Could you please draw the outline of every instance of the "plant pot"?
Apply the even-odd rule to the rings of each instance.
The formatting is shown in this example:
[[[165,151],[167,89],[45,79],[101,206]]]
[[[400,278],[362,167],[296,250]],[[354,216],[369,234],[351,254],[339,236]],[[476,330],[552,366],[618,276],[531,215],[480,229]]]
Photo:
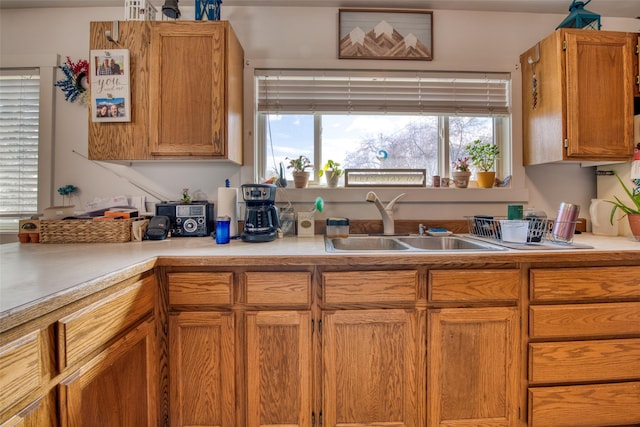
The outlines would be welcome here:
[[[495,172],[490,172],[481,171],[477,172],[477,177],[478,187],[483,188],[491,188],[494,186],[495,182]]]
[[[310,172],[304,171],[295,171],[291,174],[293,175],[294,183],[295,188],[306,188],[308,185],[309,180],[310,176]]]
[[[454,184],[457,188],[467,188],[469,184],[469,179],[471,175],[471,172],[467,171],[453,171],[452,173],[452,177]]]
[[[630,214],[626,216],[628,216],[628,220],[631,231],[632,234],[635,239],[635,240],[640,242],[640,214]]]
[[[339,182],[340,176],[332,173],[328,173],[324,176],[326,176],[326,180],[327,184],[328,187],[333,188],[337,187]]]

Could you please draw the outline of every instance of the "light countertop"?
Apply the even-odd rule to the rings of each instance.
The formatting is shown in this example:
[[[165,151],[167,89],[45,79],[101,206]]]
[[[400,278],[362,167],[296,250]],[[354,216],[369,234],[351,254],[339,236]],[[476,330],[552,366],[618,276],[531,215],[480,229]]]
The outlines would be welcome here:
[[[112,285],[128,277],[148,270],[157,265],[245,265],[277,265],[286,260],[286,264],[327,264],[390,263],[417,263],[423,261],[436,262],[452,258],[452,253],[443,251],[424,253],[401,254],[361,253],[330,253],[325,251],[323,236],[317,236],[310,238],[287,237],[269,243],[246,243],[238,240],[225,245],[218,245],[209,237],[193,238],[176,238],[160,241],[96,244],[27,244],[13,243],[0,245],[0,331],[10,326],[4,322],[10,317],[26,307],[47,304],[53,310],[58,299],[63,304],[65,294],[73,293],[75,298],[87,295]],[[628,237],[604,237],[585,233],[575,236],[574,243],[591,245],[595,249],[539,250],[508,250],[497,252],[483,252],[455,253],[457,260],[461,257],[477,262],[483,259],[505,259],[521,261],[553,255],[553,259],[576,259],[576,254],[580,254],[579,258],[603,256],[615,260],[613,253],[640,260],[640,243]]]

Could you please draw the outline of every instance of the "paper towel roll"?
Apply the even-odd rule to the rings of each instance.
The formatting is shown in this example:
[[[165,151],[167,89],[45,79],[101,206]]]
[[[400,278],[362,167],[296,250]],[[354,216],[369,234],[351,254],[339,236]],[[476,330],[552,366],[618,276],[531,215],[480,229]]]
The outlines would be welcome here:
[[[229,187],[222,187],[218,189],[217,212],[217,216],[229,216],[231,220],[230,227],[230,235],[233,236],[239,233],[237,228],[238,220],[238,207],[237,205],[238,189]]]

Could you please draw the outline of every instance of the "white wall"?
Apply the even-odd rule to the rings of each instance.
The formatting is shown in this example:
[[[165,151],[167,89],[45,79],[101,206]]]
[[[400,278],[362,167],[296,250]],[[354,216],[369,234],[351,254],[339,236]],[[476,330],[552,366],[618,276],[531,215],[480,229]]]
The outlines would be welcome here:
[[[521,124],[519,55],[555,29],[563,15],[434,11],[434,60],[430,62],[338,60],[336,55],[338,9],[331,7],[282,8],[278,7],[226,7],[222,4],[222,18],[231,22],[244,48],[247,64],[244,81],[249,84],[253,67],[390,68],[395,69],[513,71],[513,138],[515,151],[514,180],[517,187],[529,190],[512,192],[507,198],[486,204],[478,190],[468,192],[474,204],[456,203],[449,197],[433,197],[434,191],[412,192],[405,203],[399,205],[395,218],[456,218],[475,213],[504,214],[508,200],[516,200],[544,210],[552,216],[561,201],[569,201],[583,205],[585,216],[589,200],[596,195],[596,182],[593,168],[582,168],[578,165],[547,165],[523,168],[519,165],[521,157]],[[116,167],[116,172],[128,178],[121,178],[95,163],[86,160],[88,120],[86,107],[65,102],[62,92],[56,91],[55,115],[54,189],[66,184],[76,185],[81,191],[73,202],[80,207],[97,197],[144,194],[130,181],[175,200],[185,188],[203,192],[210,201],[217,197],[216,189],[229,177],[234,186],[253,181],[253,131],[251,90],[246,91],[245,167],[240,167],[219,163],[199,162],[191,163],[159,162],[134,164],[129,167]],[[123,20],[123,8],[0,9],[0,57],[58,53],[63,61],[67,55],[75,60],[88,58],[89,21]],[[331,193],[326,190],[287,191],[285,198],[308,203],[321,193],[333,208],[326,211],[327,216],[343,215],[353,218],[379,218],[373,205],[363,203],[364,197],[360,192],[347,193],[342,189]],[[637,21],[633,19],[603,17],[603,30],[639,31]],[[182,8],[183,18],[194,17],[193,8]],[[62,201],[54,190],[52,205]],[[399,191],[381,192],[390,195]]]

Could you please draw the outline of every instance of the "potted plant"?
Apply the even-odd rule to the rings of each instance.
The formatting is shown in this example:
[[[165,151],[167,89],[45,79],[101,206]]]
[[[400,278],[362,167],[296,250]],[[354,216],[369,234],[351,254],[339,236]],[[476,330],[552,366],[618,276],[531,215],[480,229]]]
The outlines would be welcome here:
[[[340,168],[341,164],[329,159],[323,167],[317,174],[321,177],[326,173],[326,178],[328,187],[337,187],[340,177],[344,174],[344,170]]]
[[[613,205],[610,216],[610,221],[612,225],[613,223],[616,211],[619,209],[623,212],[623,216],[620,219],[624,218],[624,216],[628,216],[629,225],[634,238],[638,241],[640,241],[640,190],[636,189],[635,191],[628,188],[617,173],[614,173],[625,192],[634,204],[630,205],[626,204],[618,197],[614,196],[615,201],[611,200],[605,200]]]
[[[484,188],[493,188],[495,181],[495,171],[489,171],[495,166],[495,162],[500,153],[499,148],[497,145],[477,139],[465,147],[474,166],[478,167],[478,186]]]
[[[465,188],[468,186],[471,173],[469,169],[469,157],[465,157],[461,159],[459,157],[457,161],[452,162],[453,171],[452,173],[452,177],[454,184],[457,188]]]
[[[308,157],[301,155],[297,158],[285,158],[290,162],[286,169],[293,169],[292,176],[293,174],[294,184],[295,188],[306,188],[308,184],[310,173],[305,169],[312,167],[312,164]]]

